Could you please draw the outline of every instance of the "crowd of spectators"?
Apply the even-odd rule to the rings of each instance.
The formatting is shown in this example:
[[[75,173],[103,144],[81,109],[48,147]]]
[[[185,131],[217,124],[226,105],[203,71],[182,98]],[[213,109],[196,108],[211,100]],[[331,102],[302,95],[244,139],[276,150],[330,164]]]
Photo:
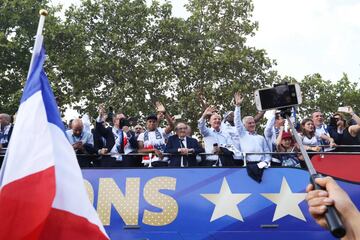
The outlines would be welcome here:
[[[263,135],[257,132],[257,124],[263,117],[266,112],[261,112],[255,116],[242,116],[241,111],[243,99],[240,93],[234,95],[235,109],[226,113],[223,118],[214,106],[207,107],[198,121],[198,132],[201,137],[193,137],[191,127],[185,122],[177,122],[166,110],[164,105],[156,102],[156,114],[152,114],[146,117],[146,126],[130,122],[125,114],[120,112],[115,114],[106,112],[104,106],[100,105],[98,115],[91,131],[84,127],[83,119],[79,118],[70,121],[66,133],[67,138],[80,159],[87,163],[90,155],[95,156],[97,164],[101,166],[136,167],[147,166],[156,167],[227,166],[257,165],[260,169],[272,166],[305,167],[302,155],[300,153],[299,146],[295,143],[293,135],[298,133],[305,148],[309,153],[337,151],[346,152],[360,152],[360,119],[353,111],[351,107],[343,107],[341,112],[337,112],[332,115],[327,126],[324,122],[324,117],[321,111],[315,109],[311,116],[302,120],[296,133],[290,132],[287,121],[278,111],[272,110],[267,113],[267,121]],[[3,112],[0,116],[0,148],[7,148],[13,127],[11,117]],[[350,116],[350,121],[346,120],[345,115]],[[108,121],[110,114],[112,115],[112,121]]]

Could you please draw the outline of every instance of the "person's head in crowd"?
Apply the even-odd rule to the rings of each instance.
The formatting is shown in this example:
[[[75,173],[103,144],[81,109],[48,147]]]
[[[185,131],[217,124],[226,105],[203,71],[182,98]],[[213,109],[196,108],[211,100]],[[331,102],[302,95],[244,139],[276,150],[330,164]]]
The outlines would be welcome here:
[[[344,116],[342,113],[336,112],[333,116],[334,121],[335,119],[336,127],[342,129],[343,129],[347,127],[348,125]]]
[[[283,148],[288,149],[292,147],[293,141],[292,136],[290,132],[285,132],[285,130],[282,134],[281,143],[282,147],[285,147]]]
[[[309,138],[312,138],[315,134],[315,128],[313,120],[309,118],[306,118],[302,120],[301,125],[301,131],[303,135]]]
[[[83,126],[84,128],[82,120],[78,118],[79,119],[74,119],[72,122],[71,128],[74,136],[79,137],[80,137],[83,131]]]
[[[316,111],[312,113],[312,120],[315,127],[320,127],[324,122],[324,118],[322,112],[318,110],[316,110]]]
[[[72,129],[72,124],[74,120],[75,119],[71,119],[70,121],[69,119],[68,128],[71,129]]]
[[[232,126],[234,126],[234,113],[235,112],[232,111],[228,112],[225,116],[225,121],[227,122]]]
[[[211,116],[209,122],[211,127],[217,131],[219,131],[221,126],[221,120],[222,120],[220,115],[218,113],[214,112]]]
[[[176,125],[175,129],[176,135],[180,138],[182,139],[187,136],[187,132],[188,126],[184,123],[180,122]]]
[[[279,127],[284,126],[285,122],[285,120],[281,115],[280,113],[276,113],[275,116],[275,127],[277,128],[281,128]]]
[[[251,133],[255,133],[256,129],[256,124],[254,118],[251,116],[245,116],[242,120],[242,121],[244,125],[246,130]]]
[[[5,113],[1,113],[0,116],[0,123],[1,127],[4,127],[10,124],[11,122],[11,117],[10,115]]]
[[[187,124],[186,127],[187,125],[186,136],[191,137],[192,135],[192,130],[191,126]]]
[[[149,115],[146,119],[146,127],[147,131],[155,131],[155,130],[158,126],[158,120],[157,115],[153,114]]]
[[[118,129],[120,128],[120,123],[121,119],[122,119],[126,118],[124,114],[122,113],[117,113],[113,118],[113,126]]]
[[[134,130],[135,134],[137,134],[138,135],[143,132],[143,127],[141,125],[137,124],[134,128],[135,132]]]

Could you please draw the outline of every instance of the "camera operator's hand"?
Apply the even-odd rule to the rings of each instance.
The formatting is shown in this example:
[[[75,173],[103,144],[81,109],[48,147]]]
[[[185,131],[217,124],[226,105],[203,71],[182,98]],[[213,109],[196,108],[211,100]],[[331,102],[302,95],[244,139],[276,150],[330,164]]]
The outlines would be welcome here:
[[[235,104],[237,106],[241,106],[242,103],[244,99],[240,92],[236,92],[234,96]]]
[[[356,207],[351,200],[347,193],[337,184],[333,178],[329,177],[323,178],[316,178],[316,183],[327,190],[313,190],[313,185],[309,184],[306,189],[307,193],[306,199],[308,203],[309,207],[309,212],[319,225],[325,228],[328,228],[328,226],[325,218],[326,206],[334,205],[334,206],[338,211],[343,222],[347,232],[345,237],[342,239],[360,239],[360,214]]]

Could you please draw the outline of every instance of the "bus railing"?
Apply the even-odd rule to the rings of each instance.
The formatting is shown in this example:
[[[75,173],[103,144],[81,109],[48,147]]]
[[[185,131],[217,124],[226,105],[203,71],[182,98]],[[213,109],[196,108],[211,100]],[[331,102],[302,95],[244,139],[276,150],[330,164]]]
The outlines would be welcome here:
[[[269,155],[274,156],[296,154],[302,155],[300,152],[274,152],[271,151],[267,152],[241,152],[236,155],[242,157],[243,162],[243,167],[246,167],[247,163],[247,156],[252,155]],[[133,153],[121,154],[116,154],[116,156],[135,156],[142,157],[146,156],[150,159],[144,165],[144,167],[149,167],[149,168],[153,167],[153,162],[152,158],[156,155],[153,153],[143,153],[131,152]],[[78,159],[88,159],[90,162],[95,160],[100,160],[105,157],[110,157],[115,154],[107,153],[109,154],[98,155],[100,154],[76,154]],[[327,155],[360,155],[360,152],[327,152],[322,151],[320,152],[311,152],[311,154],[318,155],[323,158]],[[223,154],[207,153],[199,153],[195,155],[200,157],[213,156],[219,156]],[[5,157],[6,148],[0,149],[0,163],[2,163],[2,159]],[[180,153],[175,154],[167,153],[161,153],[165,157],[176,156],[180,156]],[[360,147],[360,145],[342,145],[339,147]],[[194,155],[194,153],[189,153],[189,155]],[[321,145],[324,146],[329,146],[327,145]],[[183,165],[180,166],[183,167]],[[360,156],[359,159],[360,161]]]

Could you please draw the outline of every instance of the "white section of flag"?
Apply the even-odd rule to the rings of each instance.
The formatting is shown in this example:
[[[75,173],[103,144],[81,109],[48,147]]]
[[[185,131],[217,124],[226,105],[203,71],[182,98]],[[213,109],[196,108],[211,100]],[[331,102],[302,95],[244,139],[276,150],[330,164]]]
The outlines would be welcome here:
[[[67,211],[79,216],[86,218],[92,223],[98,225],[101,231],[107,236],[103,226],[94,208],[91,204],[84,186],[84,181],[82,176],[80,167],[79,167],[75,153],[64,134],[59,127],[53,124],[49,123],[52,140],[50,141],[58,143],[54,147],[55,166],[56,186],[56,195],[52,206],[58,209]]]
[[[17,119],[16,124],[13,130],[12,136],[4,161],[5,167],[2,167],[2,177],[1,186],[35,173],[42,171],[54,165],[55,163],[53,151],[53,142],[49,141],[51,132],[49,131],[45,108],[40,90],[20,105],[17,115]]]

